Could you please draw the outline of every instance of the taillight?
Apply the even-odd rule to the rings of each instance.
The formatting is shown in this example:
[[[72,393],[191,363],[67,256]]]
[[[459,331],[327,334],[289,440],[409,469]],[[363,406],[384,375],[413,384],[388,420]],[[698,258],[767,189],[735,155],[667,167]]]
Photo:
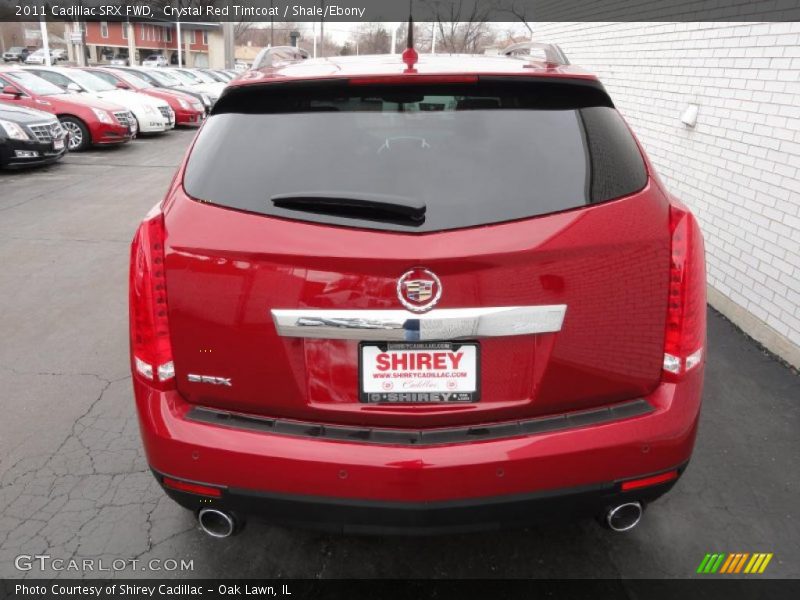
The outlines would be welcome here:
[[[663,366],[665,379],[675,381],[682,375],[702,362],[706,332],[706,290],[703,242],[699,229],[690,212],[679,205],[671,205],[670,211],[671,251],[667,315]]]
[[[156,207],[145,217],[132,241],[131,254],[129,302],[131,347],[133,368],[137,374],[159,389],[168,389],[174,387],[174,370],[168,316],[165,270],[165,231],[163,213]]]

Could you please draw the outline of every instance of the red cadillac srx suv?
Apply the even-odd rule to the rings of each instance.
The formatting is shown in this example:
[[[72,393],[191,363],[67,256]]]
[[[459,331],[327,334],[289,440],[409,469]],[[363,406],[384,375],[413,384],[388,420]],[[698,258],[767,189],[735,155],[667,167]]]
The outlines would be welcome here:
[[[672,488],[691,458],[701,404],[706,338],[704,249],[697,221],[665,188],[599,80],[569,63],[556,45],[523,44],[546,52],[543,61],[514,47],[500,56],[371,56],[306,59],[283,48],[227,87],[190,148],[163,202],[146,215],[131,245],[130,324],[133,385],[146,455],[158,482],[175,501],[197,513],[202,529],[219,538],[235,533],[250,514],[279,523],[320,526],[340,531],[426,533],[522,524],[540,517],[594,515],[615,531],[635,527],[645,505]]]

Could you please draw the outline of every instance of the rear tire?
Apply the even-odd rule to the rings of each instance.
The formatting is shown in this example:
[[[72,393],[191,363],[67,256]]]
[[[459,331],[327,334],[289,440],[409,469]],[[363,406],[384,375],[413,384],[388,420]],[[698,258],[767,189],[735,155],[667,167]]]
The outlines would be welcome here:
[[[60,117],[61,125],[66,129],[69,134],[69,140],[68,149],[72,152],[78,152],[86,150],[91,144],[91,137],[88,128],[80,119],[69,116]]]

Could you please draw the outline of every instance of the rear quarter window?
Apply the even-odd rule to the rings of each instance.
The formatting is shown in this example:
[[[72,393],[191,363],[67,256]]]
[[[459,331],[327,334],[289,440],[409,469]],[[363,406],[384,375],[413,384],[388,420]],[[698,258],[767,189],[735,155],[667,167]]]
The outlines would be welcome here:
[[[358,86],[331,80],[323,84],[242,86],[225,94],[200,132],[185,170],[184,187],[189,195],[201,201],[260,214],[353,227],[425,232],[476,226],[543,215],[615,199],[642,189],[647,179],[644,161],[632,136],[603,89],[597,85],[487,81],[474,84],[394,86]],[[334,203],[306,205],[299,209],[274,204],[273,197],[294,195],[335,199],[402,197],[415,206],[424,206],[424,218],[407,221],[362,207],[342,212]]]

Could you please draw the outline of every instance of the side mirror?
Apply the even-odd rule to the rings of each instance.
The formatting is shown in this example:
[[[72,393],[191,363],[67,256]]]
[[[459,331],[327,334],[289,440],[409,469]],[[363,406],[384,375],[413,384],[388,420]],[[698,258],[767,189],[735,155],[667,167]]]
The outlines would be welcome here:
[[[131,87],[127,84],[123,82],[117,82],[116,84],[116,88],[125,90],[129,90],[130,88]]]
[[[2,94],[13,96],[16,98],[23,96],[23,93],[16,87],[12,85],[6,85],[2,90]]]
[[[80,92],[82,91],[81,87],[77,84],[73,82],[69,82],[66,87],[67,91],[76,92]]]

